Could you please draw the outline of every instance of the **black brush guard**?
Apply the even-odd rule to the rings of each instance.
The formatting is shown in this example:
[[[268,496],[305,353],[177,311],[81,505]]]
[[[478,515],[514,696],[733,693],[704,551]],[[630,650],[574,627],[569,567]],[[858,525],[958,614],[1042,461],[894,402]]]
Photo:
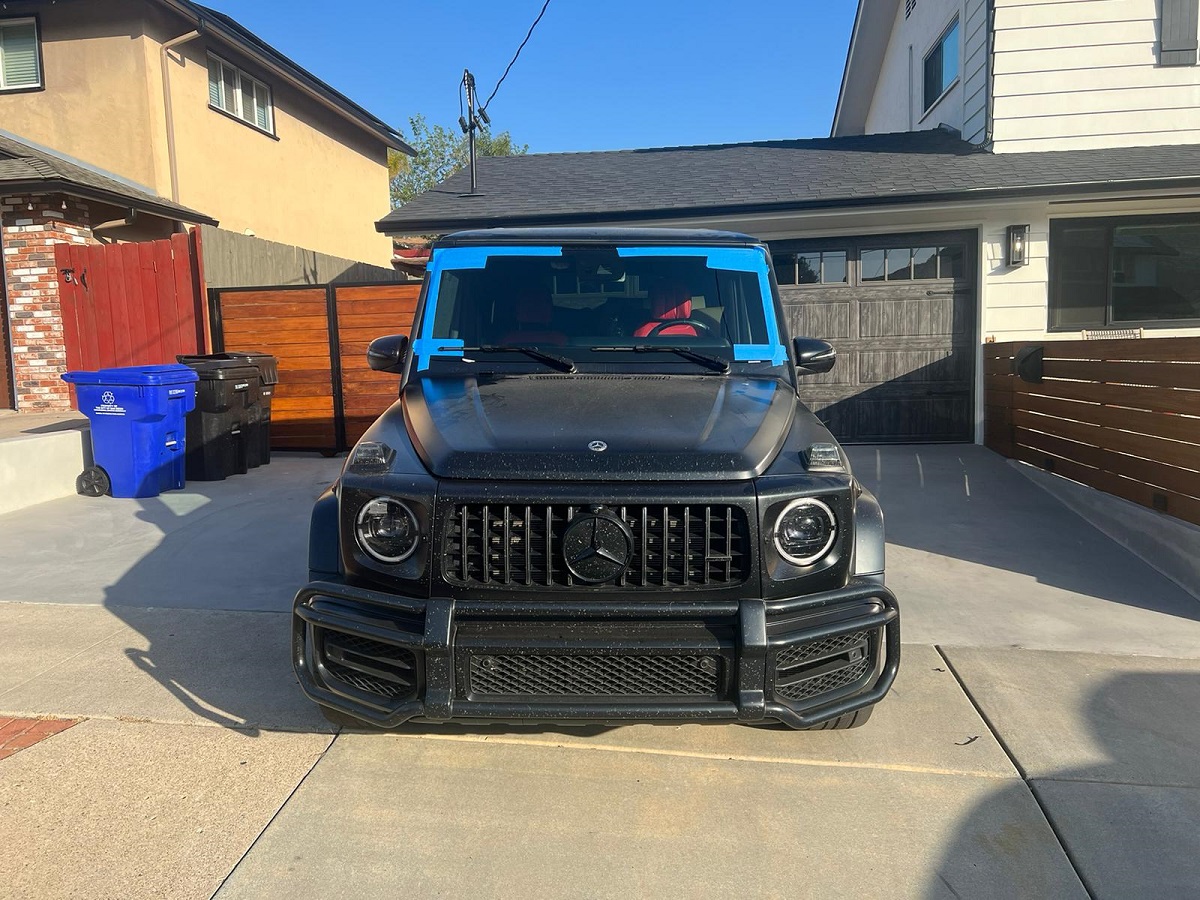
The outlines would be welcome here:
[[[568,601],[415,599],[333,582],[312,582],[299,592],[294,602],[293,659],[299,681],[311,700],[386,729],[413,720],[481,719],[511,722],[776,721],[801,729],[878,702],[892,685],[900,661],[898,602],[886,587],[859,579],[835,591],[782,600],[747,599],[726,601],[578,599]]]

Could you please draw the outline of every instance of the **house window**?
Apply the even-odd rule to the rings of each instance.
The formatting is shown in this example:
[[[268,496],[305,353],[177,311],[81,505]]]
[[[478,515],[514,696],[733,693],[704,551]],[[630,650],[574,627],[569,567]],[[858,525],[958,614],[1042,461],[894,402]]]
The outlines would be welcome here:
[[[42,87],[40,49],[37,22],[34,18],[0,19],[0,90],[25,90]]]
[[[923,78],[923,110],[928,112],[957,80],[959,69],[959,24],[957,16],[924,59]]]
[[[209,102],[211,107],[234,116],[267,133],[274,134],[274,118],[271,91],[267,85],[227,62],[210,54],[208,60],[209,86]]]
[[[1200,218],[1194,217],[1160,217],[1152,219],[1056,220],[1051,223],[1050,244],[1051,281],[1049,323],[1052,330],[1076,330],[1138,324],[1145,326],[1200,322]]]
[[[847,253],[843,251],[809,251],[797,253],[784,253],[773,256],[777,283],[781,285],[812,284],[847,284]]]

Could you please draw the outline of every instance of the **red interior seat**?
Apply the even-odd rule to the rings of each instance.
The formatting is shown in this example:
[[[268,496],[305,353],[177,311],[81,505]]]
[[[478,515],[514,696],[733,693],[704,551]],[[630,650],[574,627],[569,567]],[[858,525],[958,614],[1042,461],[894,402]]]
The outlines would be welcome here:
[[[691,315],[691,297],[686,288],[678,283],[667,285],[656,285],[650,288],[649,297],[653,319],[638,327],[633,335],[638,337],[647,336],[657,326],[665,321],[689,319]],[[701,332],[697,327],[684,321],[679,324],[668,325],[660,330],[657,334],[668,335],[700,336]]]
[[[551,324],[553,316],[553,304],[551,295],[547,292],[536,292],[522,295],[518,301],[516,309],[516,320],[518,328],[507,333],[499,341],[503,344],[545,344],[564,345],[567,341],[567,334],[544,327]]]

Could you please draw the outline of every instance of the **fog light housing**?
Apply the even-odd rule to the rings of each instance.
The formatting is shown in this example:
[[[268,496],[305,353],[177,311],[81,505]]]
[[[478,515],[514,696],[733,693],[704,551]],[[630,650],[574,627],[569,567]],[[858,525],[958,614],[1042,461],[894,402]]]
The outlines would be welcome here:
[[[786,561],[798,566],[808,566],[823,557],[832,547],[837,535],[837,519],[830,507],[820,500],[813,498],[800,498],[788,504],[776,522],[774,533],[774,542],[777,550]]]
[[[358,514],[356,521],[356,539],[361,549],[375,560],[390,564],[402,562],[414,553],[420,541],[420,529],[414,513],[406,504],[394,498],[378,497],[367,502]]]

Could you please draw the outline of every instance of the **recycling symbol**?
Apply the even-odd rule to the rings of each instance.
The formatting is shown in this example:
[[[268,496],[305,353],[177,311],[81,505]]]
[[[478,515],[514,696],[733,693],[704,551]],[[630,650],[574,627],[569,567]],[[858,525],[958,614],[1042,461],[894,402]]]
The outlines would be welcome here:
[[[103,404],[108,405],[113,405],[115,402],[115,395],[110,391],[105,391],[102,395],[102,400]]]

